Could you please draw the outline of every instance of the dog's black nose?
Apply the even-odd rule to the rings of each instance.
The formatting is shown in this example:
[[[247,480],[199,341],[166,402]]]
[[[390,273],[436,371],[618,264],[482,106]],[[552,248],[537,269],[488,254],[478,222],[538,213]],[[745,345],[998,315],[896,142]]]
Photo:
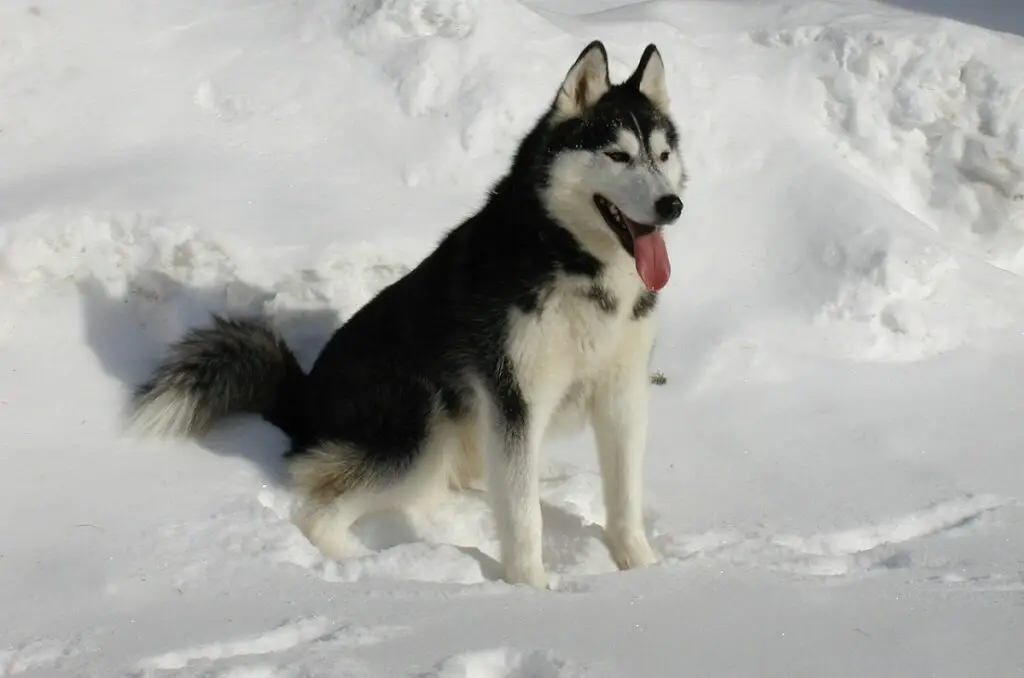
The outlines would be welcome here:
[[[683,209],[683,204],[680,198],[675,195],[664,195],[655,202],[655,210],[658,216],[667,221],[673,221],[679,217]]]

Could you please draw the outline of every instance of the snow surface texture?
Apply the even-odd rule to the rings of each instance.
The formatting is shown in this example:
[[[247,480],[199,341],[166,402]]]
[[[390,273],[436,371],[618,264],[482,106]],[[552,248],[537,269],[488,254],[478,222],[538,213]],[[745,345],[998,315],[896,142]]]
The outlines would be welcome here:
[[[454,0],[9,0],[0,5],[0,290],[0,676],[516,678],[715,676],[1009,676],[1024,671],[1024,457],[1024,37],[1021,10],[999,0],[796,1]],[[280,431],[249,417],[228,422],[201,444],[126,440],[119,433],[123,392],[151,370],[167,343],[217,309],[271,316],[307,364],[336,325],[421,258],[445,230],[474,209],[582,46],[597,37],[609,46],[614,78],[626,75],[649,41],[660,45],[692,179],[684,219],[668,238],[675,272],[662,304],[653,404],[645,502],[649,527],[662,564],[619,574],[602,543],[600,482],[589,436],[550,449],[542,487],[546,561],[556,585],[546,593],[499,582],[493,521],[480,494],[462,493],[430,511],[368,518],[354,528],[363,552],[344,562],[326,562],[287,520],[291,499],[279,483]]]

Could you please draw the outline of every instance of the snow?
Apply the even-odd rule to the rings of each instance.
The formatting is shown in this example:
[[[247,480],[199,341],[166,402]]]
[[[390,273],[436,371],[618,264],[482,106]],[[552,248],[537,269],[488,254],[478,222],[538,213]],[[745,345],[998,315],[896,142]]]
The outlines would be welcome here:
[[[1024,14],[1002,1],[585,0],[217,0],[7,0],[0,9],[0,560],[0,676],[559,678],[629,676],[1008,676],[1024,671],[1024,460],[1024,93]],[[279,481],[283,434],[255,418],[233,419],[201,443],[129,439],[120,433],[123,394],[152,368],[166,344],[216,310],[262,312],[272,317],[307,365],[333,327],[426,254],[444,231],[473,210],[583,45],[595,37],[606,41],[615,79],[628,73],[648,41],[660,46],[691,176],[683,220],[669,237],[674,276],[665,292],[654,367],[667,377],[653,392],[645,502],[649,529],[663,562],[644,571],[617,572],[601,541],[600,481],[588,436],[551,447],[542,484],[546,560],[555,589],[538,592],[499,581],[493,523],[482,496],[469,491],[419,513],[370,517],[354,528],[361,552],[342,563],[323,560],[287,519],[291,500]]]

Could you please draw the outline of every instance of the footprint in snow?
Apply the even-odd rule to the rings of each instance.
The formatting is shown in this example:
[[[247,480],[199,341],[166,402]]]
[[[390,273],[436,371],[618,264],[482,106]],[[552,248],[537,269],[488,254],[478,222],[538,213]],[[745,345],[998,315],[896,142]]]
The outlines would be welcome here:
[[[591,671],[584,672],[583,667],[559,658],[550,652],[542,651],[521,652],[510,648],[499,648],[487,650],[461,653],[442,661],[434,670],[420,675],[416,678],[575,678],[592,677],[596,675]]]

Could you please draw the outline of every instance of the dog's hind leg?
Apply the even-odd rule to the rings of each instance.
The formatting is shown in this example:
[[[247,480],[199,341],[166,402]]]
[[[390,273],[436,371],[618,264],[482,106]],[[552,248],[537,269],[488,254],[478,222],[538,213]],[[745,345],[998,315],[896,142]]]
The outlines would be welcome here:
[[[373,490],[377,475],[359,451],[343,444],[325,444],[301,452],[289,458],[288,469],[292,486],[299,496],[299,504],[291,517],[305,537],[326,556],[333,559],[342,559],[345,555],[345,543],[350,527],[378,503]]]
[[[450,451],[447,451],[448,485],[453,490],[473,490],[486,491],[486,481],[484,463],[481,449],[483,442],[478,426],[472,424],[476,422],[461,422],[452,427],[452,434],[449,439]]]
[[[447,493],[447,486],[455,461],[451,458],[461,441],[453,435],[458,428],[442,424],[434,426],[434,432],[408,466],[398,468],[374,459],[357,448],[342,444],[321,445],[292,456],[289,461],[289,471],[294,488],[300,495],[301,503],[293,515],[293,520],[306,537],[327,556],[333,559],[341,559],[348,555],[345,543],[351,527],[363,516],[381,511],[405,509],[436,500]]]

